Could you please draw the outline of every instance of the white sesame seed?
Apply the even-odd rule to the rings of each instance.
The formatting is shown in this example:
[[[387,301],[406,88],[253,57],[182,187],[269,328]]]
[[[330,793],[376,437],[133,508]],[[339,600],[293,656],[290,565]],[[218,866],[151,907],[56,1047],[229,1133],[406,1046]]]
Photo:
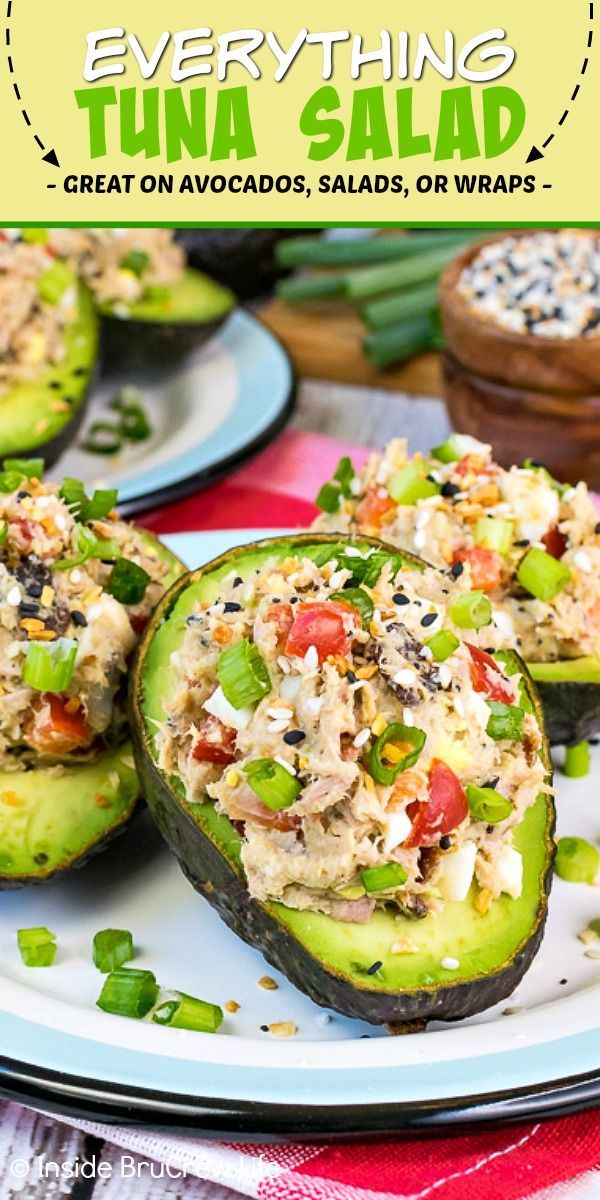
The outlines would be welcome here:
[[[416,549],[423,549],[425,546],[427,541],[427,537],[424,530],[417,530],[414,535],[413,542]]]
[[[410,727],[414,727],[414,716],[410,708],[404,708],[403,713],[403,722],[406,726]]]
[[[279,706],[281,707],[273,706],[267,709],[267,715],[271,717],[274,720],[282,720],[289,721],[291,717],[291,711],[288,707]]]
[[[423,646],[420,651],[419,654],[420,657],[427,660],[431,660],[433,657],[433,653],[428,646]]]
[[[465,713],[464,706],[460,697],[456,696],[454,698],[454,707],[456,712],[460,717],[464,717]]]
[[[277,663],[280,668],[282,673],[286,675],[290,673],[291,669],[291,665],[286,657],[282,655],[277,658]]]
[[[12,659],[17,657],[21,651],[22,645],[19,641],[14,641],[9,644],[6,652],[9,659]]]
[[[575,553],[573,561],[577,568],[584,573],[589,574],[592,570],[592,563],[588,554],[584,550],[580,550]]]
[[[600,947],[593,946],[585,951],[585,957],[592,960],[600,960]]]
[[[363,558],[363,553],[356,547],[352,546],[348,546],[345,551],[346,557]]]
[[[13,585],[7,593],[6,600],[7,604],[13,607],[18,607],[22,599],[21,591],[18,585]]]
[[[333,573],[330,577],[329,582],[329,586],[332,591],[336,591],[341,588],[346,576],[346,570],[341,570]]]
[[[318,652],[316,646],[310,644],[305,654],[303,660],[305,665],[308,670],[315,670],[318,666],[319,661],[318,656]]]
[[[451,956],[445,956],[441,961],[441,967],[446,970],[457,970],[460,966],[460,962],[455,958]]]
[[[76,584],[80,582],[82,577],[81,572],[77,569],[73,569],[70,573],[69,578],[72,583]]]
[[[365,744],[369,740],[370,734],[370,728],[364,728],[356,735],[353,741],[353,747],[359,748]]]
[[[349,690],[352,692],[356,692],[365,686],[366,680],[358,680],[351,684]]]
[[[290,775],[295,776],[297,775],[297,772],[293,766],[283,758],[280,756],[275,756],[274,761],[287,771]]]
[[[442,688],[446,688],[452,683],[452,670],[445,664],[441,664],[438,669],[438,680]]]
[[[403,686],[410,686],[417,680],[417,673],[411,668],[403,668],[396,673],[393,677],[393,682]]]
[[[286,730],[289,724],[290,719],[289,716],[285,719],[275,720],[270,723],[268,727],[268,731],[275,734],[280,733]]]
[[[306,701],[305,706],[306,711],[312,716],[318,716],[324,703],[324,698],[320,697],[311,697]]]

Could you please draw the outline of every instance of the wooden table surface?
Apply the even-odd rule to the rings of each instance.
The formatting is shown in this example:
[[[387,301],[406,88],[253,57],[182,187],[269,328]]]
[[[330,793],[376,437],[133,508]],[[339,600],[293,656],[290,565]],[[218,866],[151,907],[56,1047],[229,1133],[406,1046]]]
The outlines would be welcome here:
[[[161,1200],[165,1198],[192,1200],[236,1200],[237,1193],[195,1179],[177,1180],[151,1178],[149,1164],[144,1168],[118,1148],[110,1143],[18,1106],[0,1102],[0,1200],[45,1200],[49,1193],[74,1200],[86,1200],[93,1195],[95,1200]],[[386,390],[304,380],[300,386],[297,407],[292,422],[293,427],[325,434],[369,446],[380,447],[391,437],[401,434],[408,437],[411,450],[424,449],[445,439],[449,430],[443,403],[437,399],[416,399],[411,395],[391,394]],[[109,1164],[111,1178],[67,1179],[56,1182],[55,1164],[80,1164],[91,1161]],[[123,1172],[139,1169],[139,1173],[134,1176]]]

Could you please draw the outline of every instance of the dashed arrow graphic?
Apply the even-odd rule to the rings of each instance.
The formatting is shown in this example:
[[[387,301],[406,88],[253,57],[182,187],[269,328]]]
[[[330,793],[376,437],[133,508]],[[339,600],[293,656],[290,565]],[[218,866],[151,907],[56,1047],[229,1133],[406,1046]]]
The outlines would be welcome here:
[[[555,130],[548,135],[542,144],[542,150],[535,143],[531,148],[526,159],[526,164],[545,158],[544,152],[555,137]],[[595,20],[595,7],[594,0],[588,0],[588,17],[590,24],[587,33],[586,52],[590,50],[594,37],[594,30],[591,23]],[[585,77],[589,62],[589,53],[585,54],[580,70],[580,77]],[[579,79],[571,95],[569,103],[573,103],[579,94],[581,87],[581,79]],[[570,108],[566,107],[558,121],[558,127],[562,127],[569,115]]]

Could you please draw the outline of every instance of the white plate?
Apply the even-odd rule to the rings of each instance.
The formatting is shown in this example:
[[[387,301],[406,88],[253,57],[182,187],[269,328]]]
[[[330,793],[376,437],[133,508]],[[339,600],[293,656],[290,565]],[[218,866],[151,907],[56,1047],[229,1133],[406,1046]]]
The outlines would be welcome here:
[[[559,1110],[600,1096],[600,962],[587,957],[577,935],[600,911],[600,891],[555,880],[547,930],[540,953],[511,1000],[467,1021],[450,1026],[434,1025],[426,1033],[391,1039],[383,1030],[322,1011],[277,973],[278,991],[266,991],[257,985],[266,968],[261,955],[241,942],[189,886],[146,815],[120,842],[81,871],[49,885],[0,895],[0,1087],[9,1094],[119,1120],[132,1113],[141,1121],[201,1129],[291,1133],[298,1126],[312,1134],[388,1128],[477,1116],[492,1117]],[[94,1008],[102,980],[90,961],[93,932],[108,926],[131,929],[139,950],[135,965],[152,968],[160,982],[221,1004],[232,998],[242,1006],[217,1036],[180,1032],[110,1016]],[[569,780],[557,772],[559,832],[599,840],[600,753],[595,750],[592,774],[586,780]],[[277,532],[265,530],[170,536],[167,541],[190,566],[197,566],[236,543]],[[33,970],[21,966],[15,939],[16,928],[42,924],[57,932],[60,950],[54,968]],[[260,1026],[291,1019],[298,1025],[298,1036],[285,1042],[273,1040]]]

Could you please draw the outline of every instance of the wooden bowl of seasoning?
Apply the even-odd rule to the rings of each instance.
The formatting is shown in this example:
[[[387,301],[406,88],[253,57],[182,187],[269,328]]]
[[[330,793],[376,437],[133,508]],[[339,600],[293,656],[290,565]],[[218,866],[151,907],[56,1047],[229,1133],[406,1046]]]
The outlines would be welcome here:
[[[542,458],[558,477],[575,483],[581,477],[600,487],[600,234],[594,230],[533,230],[500,235],[476,244],[453,261],[443,274],[440,285],[441,318],[447,345],[444,375],[449,412],[456,428],[493,443],[497,459],[506,467],[526,456]]]

